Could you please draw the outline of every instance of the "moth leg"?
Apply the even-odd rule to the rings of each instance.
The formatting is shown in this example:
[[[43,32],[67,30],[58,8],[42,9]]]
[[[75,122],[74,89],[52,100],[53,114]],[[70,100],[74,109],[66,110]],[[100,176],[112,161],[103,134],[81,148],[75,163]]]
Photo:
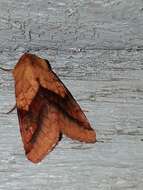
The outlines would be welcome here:
[[[1,67],[0,68],[2,70],[8,72],[12,72],[14,70],[12,69],[8,69]]]

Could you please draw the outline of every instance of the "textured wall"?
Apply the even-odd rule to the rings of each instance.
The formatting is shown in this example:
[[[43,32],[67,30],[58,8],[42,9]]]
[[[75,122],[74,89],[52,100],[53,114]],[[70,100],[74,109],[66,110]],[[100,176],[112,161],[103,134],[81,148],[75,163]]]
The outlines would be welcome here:
[[[83,144],[64,137],[58,146],[44,160],[41,164],[33,165],[25,158],[18,126],[18,121],[16,111],[9,115],[3,114],[9,110],[15,105],[14,84],[11,74],[0,70],[0,190],[90,190],[142,190],[143,186],[143,83],[143,0],[137,0],[54,0],[50,1],[44,0],[0,0],[0,66],[8,68],[13,68],[21,54],[26,51],[32,52],[49,60],[53,68],[63,81],[84,110],[89,110],[85,113],[91,123],[92,127],[96,129],[98,141],[103,139],[104,143],[88,144]]]
[[[143,4],[142,0],[96,0],[71,0],[67,1],[63,0],[58,1],[54,0],[53,1],[37,0],[25,0],[21,1],[13,0],[0,0],[0,50],[9,49],[17,49],[21,47],[28,50],[35,49],[56,48],[60,49],[75,48],[75,47],[89,49],[127,49],[133,48],[138,49],[143,47],[143,37],[142,33],[143,29]]]

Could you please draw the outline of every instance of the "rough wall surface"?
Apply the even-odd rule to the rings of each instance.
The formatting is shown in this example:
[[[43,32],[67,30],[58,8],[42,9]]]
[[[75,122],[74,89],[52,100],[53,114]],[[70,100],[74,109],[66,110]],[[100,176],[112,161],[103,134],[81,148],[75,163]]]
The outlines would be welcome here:
[[[88,110],[86,114],[92,125],[96,129],[98,140],[103,140],[105,143],[88,144],[84,144],[65,138],[49,156],[40,164],[34,165],[25,159],[24,153],[19,132],[17,116],[15,111],[10,115],[2,114],[12,108],[15,103],[14,90],[14,83],[10,73],[6,73],[0,70],[0,190],[7,190],[90,190],[142,190],[143,186],[143,83],[143,0],[54,0],[50,1],[46,0],[0,0],[0,66],[11,68],[15,65],[18,59],[24,51],[29,51],[45,58],[49,60],[53,68],[67,86],[79,103],[83,109]]]
[[[84,0],[61,1],[29,0],[20,1],[14,0],[0,0],[0,38],[1,50],[8,48],[17,49],[21,47],[25,49],[38,48],[55,48],[62,49],[73,48],[96,49],[119,49],[138,48],[142,48],[143,42],[143,38],[142,34],[143,28],[143,4],[142,0],[133,1],[133,0]]]

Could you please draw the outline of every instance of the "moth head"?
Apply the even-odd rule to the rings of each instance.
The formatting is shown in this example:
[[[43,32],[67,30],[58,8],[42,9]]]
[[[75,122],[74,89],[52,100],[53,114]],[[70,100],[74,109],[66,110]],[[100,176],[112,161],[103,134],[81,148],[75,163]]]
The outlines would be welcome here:
[[[46,71],[46,70],[50,72],[52,68],[51,67],[49,61],[45,59],[43,59],[33,54],[29,53],[24,53],[21,57],[18,62],[15,66],[13,70],[13,74],[14,76],[18,74],[20,70],[20,68],[24,67],[25,70],[27,68],[30,67],[35,69],[33,70],[38,70],[36,69],[37,67],[37,66],[42,69]]]

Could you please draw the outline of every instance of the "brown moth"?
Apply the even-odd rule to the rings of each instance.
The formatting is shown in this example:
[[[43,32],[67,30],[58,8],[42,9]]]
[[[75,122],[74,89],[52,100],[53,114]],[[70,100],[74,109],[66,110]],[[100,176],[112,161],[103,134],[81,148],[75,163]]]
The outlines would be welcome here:
[[[15,86],[16,104],[19,122],[21,135],[24,146],[25,152],[27,158],[34,163],[38,163],[54,148],[61,139],[63,134],[72,139],[88,143],[96,143],[96,135],[95,131],[91,128],[90,124],[82,110],[69,91],[54,72],[53,72],[48,60],[45,60],[35,55],[29,53],[25,53],[20,59],[13,70],[13,74],[15,81]]]

